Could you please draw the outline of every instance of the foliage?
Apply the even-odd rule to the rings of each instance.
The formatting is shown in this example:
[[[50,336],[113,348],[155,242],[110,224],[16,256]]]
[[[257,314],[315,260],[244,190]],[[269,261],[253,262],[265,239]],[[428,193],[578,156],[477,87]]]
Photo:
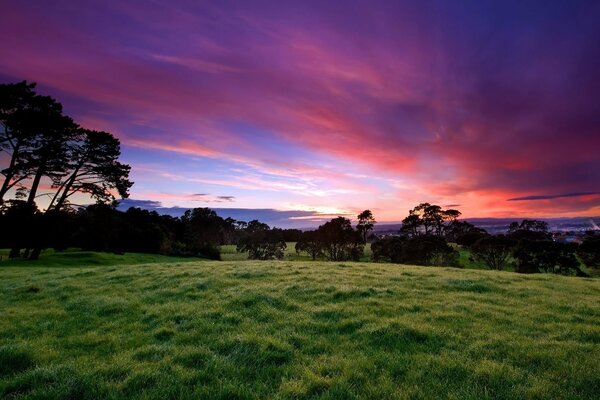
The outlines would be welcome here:
[[[122,197],[127,197],[132,183],[128,178],[130,167],[119,162],[120,144],[110,133],[92,131],[81,128],[69,117],[63,114],[62,105],[52,98],[35,94],[35,84],[22,82],[14,84],[0,84],[0,149],[4,154],[0,159],[7,161],[7,165],[0,171],[3,177],[0,189],[0,203],[5,207],[17,206],[22,217],[16,222],[29,232],[29,237],[16,239],[10,255],[17,258],[21,253],[20,242],[26,242],[33,247],[30,257],[36,260],[42,249],[43,243],[52,239],[45,235],[47,218],[40,216],[41,211],[34,210],[36,199],[42,195],[54,195],[46,211],[59,211],[70,205],[68,199],[76,193],[85,193],[100,204],[115,201],[114,190]],[[39,193],[46,181],[50,181],[53,192]],[[25,199],[25,208],[14,201]],[[29,209],[32,214],[22,215],[23,209]],[[28,248],[23,257],[29,257]],[[13,198],[5,199],[12,192]]]
[[[600,235],[596,234],[594,235],[587,235],[581,244],[578,249],[578,254],[587,267],[592,268],[600,268]]]
[[[477,227],[466,221],[453,220],[446,226],[444,235],[447,241],[456,243],[465,246],[470,246],[483,237],[487,235],[487,232],[483,229]]]
[[[481,238],[471,246],[471,251],[474,257],[487,265],[489,269],[498,270],[503,270],[506,266],[514,245],[514,241],[503,235],[498,235],[494,236],[486,236]]]
[[[69,157],[65,162],[68,166],[68,174],[63,177],[56,177],[53,181],[53,186],[57,189],[48,208],[57,211],[68,205],[68,198],[77,193],[87,193],[99,203],[109,203],[115,200],[114,191],[122,198],[128,197],[128,191],[132,184],[128,178],[130,167],[119,162],[120,148],[119,140],[113,137],[110,133],[79,129],[77,136],[69,144]]]
[[[320,257],[324,255],[322,242],[319,240],[319,236],[317,231],[306,231],[301,234],[295,246],[296,253],[305,252],[309,254],[313,261]]]
[[[367,243],[368,235],[373,229],[376,222],[375,218],[370,210],[365,210],[357,216],[358,223],[356,229],[359,233],[363,239],[363,243]]]
[[[521,240],[515,248],[513,252],[513,256],[517,262],[517,266],[516,271],[522,273],[536,273],[540,272],[553,273],[568,275],[586,276],[588,275],[579,268],[579,262],[576,257],[576,248],[571,244],[545,241]]]
[[[456,266],[458,263],[458,252],[448,245],[443,237],[432,235],[422,235],[407,239],[403,252],[404,262],[409,264],[443,266]]]
[[[371,244],[372,254],[372,259],[377,262],[384,261],[395,263],[402,263],[404,259],[403,251],[407,241],[405,237],[393,236],[382,238]]]
[[[418,235],[410,238],[402,237],[393,237],[381,239],[372,244],[373,259],[376,261],[386,261],[398,263],[421,265],[454,266],[458,264],[458,252],[448,245],[443,237],[432,235]]]
[[[550,240],[551,236],[549,233],[549,227],[546,221],[532,220],[525,219],[520,222],[522,223],[513,222],[509,225],[508,236],[515,240],[522,240],[537,241]]]
[[[439,206],[428,203],[422,203],[409,211],[409,215],[402,221],[402,227],[400,233],[407,236],[432,235],[443,236],[448,225],[456,220],[462,214],[457,210],[452,209],[444,210]]]
[[[316,232],[317,239],[321,244],[324,253],[327,258],[332,261],[340,261],[353,260],[358,261],[364,252],[364,244],[361,235],[353,229],[349,219],[342,217],[337,217],[327,222],[319,227]]]
[[[282,230],[278,229],[272,229],[266,224],[253,220],[248,223],[246,228],[244,234],[239,241],[237,247],[237,252],[247,252],[250,259],[257,260],[261,260],[282,259],[284,255],[284,251],[287,247]]]
[[[212,210],[208,208],[194,208],[185,212],[181,219],[183,226],[183,242],[186,247],[186,251],[193,255],[203,256],[214,259],[219,259],[218,246],[224,242],[224,236],[225,226],[228,222],[221,218]]]

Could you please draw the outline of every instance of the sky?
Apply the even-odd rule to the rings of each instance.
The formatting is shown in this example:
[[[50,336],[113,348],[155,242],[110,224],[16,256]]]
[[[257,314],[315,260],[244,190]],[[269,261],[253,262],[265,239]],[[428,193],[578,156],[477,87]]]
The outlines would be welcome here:
[[[65,112],[86,128],[109,131],[122,141],[122,160],[132,166],[133,186],[128,204],[160,209],[196,207],[232,208],[260,218],[262,211],[282,213],[281,225],[311,225],[338,215],[351,216],[370,208],[378,221],[399,222],[417,203],[428,202],[459,209],[465,217],[551,217],[600,215],[600,6],[598,1],[253,1],[136,1],[13,1],[0,4],[0,81],[5,83],[23,80],[38,82],[37,92],[55,97],[64,105]]]

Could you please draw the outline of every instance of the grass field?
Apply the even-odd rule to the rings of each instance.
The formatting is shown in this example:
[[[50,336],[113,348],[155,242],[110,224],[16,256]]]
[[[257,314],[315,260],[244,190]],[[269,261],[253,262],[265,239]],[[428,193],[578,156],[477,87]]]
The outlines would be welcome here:
[[[312,261],[311,257],[305,253],[296,254],[295,248],[296,242],[286,242],[286,248],[284,252],[284,260],[289,261]],[[237,253],[235,245],[225,245],[221,247],[221,256],[224,261],[232,261],[247,260],[247,253]],[[371,258],[371,243],[366,243],[364,250],[364,254],[360,261],[368,262]]]
[[[282,261],[278,262],[161,262],[155,264],[51,267],[0,264],[0,398],[61,399],[129,398],[160,399],[210,398],[351,399],[356,398],[555,399],[594,399],[600,392],[600,280],[545,275],[527,276],[500,272],[377,264]]]
[[[51,249],[47,249],[42,252],[39,260],[34,261],[23,259],[8,259],[9,249],[0,249],[0,268],[11,266],[30,267],[38,266],[53,267],[72,267],[110,265],[129,265],[149,263],[193,262],[198,262],[198,258],[186,257],[175,257],[152,254],[133,253],[119,254],[99,252],[83,251],[75,249],[71,249],[64,251],[55,251]]]

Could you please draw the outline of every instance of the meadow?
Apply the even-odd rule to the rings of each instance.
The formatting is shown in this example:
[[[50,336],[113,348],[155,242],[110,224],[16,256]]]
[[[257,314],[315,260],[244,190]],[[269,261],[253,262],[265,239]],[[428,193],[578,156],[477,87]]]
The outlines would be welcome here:
[[[284,260],[289,261],[312,261],[311,257],[306,252],[296,253],[295,248],[296,242],[286,242],[286,248],[284,251]],[[236,245],[225,245],[220,247],[222,260],[225,261],[234,261],[247,260],[247,253],[238,253],[236,250]],[[367,262],[371,261],[371,243],[366,243],[363,256],[360,261]]]
[[[243,399],[344,399],[363,398],[416,399],[439,398],[472,399],[594,399],[600,392],[600,280],[547,275],[524,276],[508,272],[382,264],[285,261],[199,261],[155,259],[153,263],[127,255],[89,262],[102,255],[87,253],[65,266],[37,264],[28,266],[0,263],[0,397],[10,399],[183,399],[190,398]]]

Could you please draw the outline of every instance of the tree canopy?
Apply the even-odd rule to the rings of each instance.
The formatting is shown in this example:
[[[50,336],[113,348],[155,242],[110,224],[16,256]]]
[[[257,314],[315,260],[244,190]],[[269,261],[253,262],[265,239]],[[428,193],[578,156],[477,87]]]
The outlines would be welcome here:
[[[42,212],[59,211],[72,205],[70,200],[74,194],[79,193],[98,203],[110,203],[118,197],[125,198],[133,183],[129,180],[130,167],[118,161],[120,154],[120,143],[111,133],[88,130],[79,126],[68,116],[63,114],[63,106],[52,97],[39,95],[35,91],[35,83],[24,82],[9,84],[0,84],[0,150],[4,153],[7,164],[1,167],[0,202],[4,208],[17,207],[12,215],[19,216],[14,222],[25,234],[17,236],[10,255],[16,257],[20,255],[19,246],[35,247],[31,257],[35,259],[41,250],[38,244],[44,240],[32,240],[42,235],[37,224],[44,221],[35,215]],[[37,201],[42,196],[47,196],[49,204],[39,208]],[[51,190],[40,193],[40,189],[45,182]],[[24,199],[25,204],[18,203]]]

